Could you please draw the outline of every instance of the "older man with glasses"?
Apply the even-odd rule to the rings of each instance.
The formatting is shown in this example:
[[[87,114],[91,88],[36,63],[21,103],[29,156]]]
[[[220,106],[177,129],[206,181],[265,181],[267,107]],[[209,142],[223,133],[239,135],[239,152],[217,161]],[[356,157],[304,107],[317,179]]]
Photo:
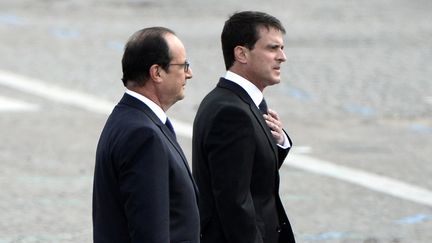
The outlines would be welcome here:
[[[160,27],[153,27],[137,31],[127,42],[122,60],[123,74],[122,82],[126,87],[126,92],[107,120],[97,147],[93,195],[93,230],[95,243],[122,243],[143,242],[150,243],[173,242],[182,242],[199,243],[199,216],[197,204],[197,190],[185,156],[176,139],[175,132],[165,112],[175,103],[183,98],[186,81],[192,77],[192,72],[187,61],[185,47],[172,30]]]

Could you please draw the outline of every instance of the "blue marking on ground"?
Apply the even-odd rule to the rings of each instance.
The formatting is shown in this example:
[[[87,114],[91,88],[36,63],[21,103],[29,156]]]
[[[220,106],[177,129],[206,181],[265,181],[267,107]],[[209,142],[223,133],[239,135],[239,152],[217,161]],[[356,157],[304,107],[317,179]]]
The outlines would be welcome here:
[[[376,110],[370,107],[358,105],[356,104],[345,104],[344,106],[343,104],[343,109],[348,112],[351,113],[360,115],[364,117],[370,117],[376,115]]]
[[[410,216],[397,220],[396,223],[401,224],[409,225],[412,224],[416,224],[425,222],[430,221],[432,221],[432,215],[422,214],[418,214]]]
[[[25,21],[20,17],[14,14],[10,14],[0,13],[0,23],[8,25],[16,26],[20,26],[25,25]]]
[[[327,232],[318,234],[314,235],[311,235],[304,237],[304,240],[313,241],[319,241],[335,239],[339,239],[344,238],[348,236],[348,233],[344,232]]]
[[[417,133],[432,133],[432,127],[427,125],[415,123],[409,126],[409,130],[410,130]]]
[[[298,100],[303,101],[309,101],[313,99],[313,97],[307,92],[299,88],[286,84],[278,87],[283,93],[287,94],[291,97]]]
[[[122,52],[124,48],[124,43],[116,41],[110,41],[106,43],[106,45],[107,47],[116,51],[120,51]]]
[[[60,28],[55,28],[51,30],[51,34],[55,37],[62,39],[75,39],[79,37],[80,36],[80,32],[72,29]]]

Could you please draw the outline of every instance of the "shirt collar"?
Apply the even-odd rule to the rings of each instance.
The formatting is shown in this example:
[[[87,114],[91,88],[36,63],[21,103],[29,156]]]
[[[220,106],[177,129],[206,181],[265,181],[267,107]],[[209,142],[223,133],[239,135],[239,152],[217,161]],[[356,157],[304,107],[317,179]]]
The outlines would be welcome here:
[[[126,89],[126,93],[136,98],[146,104],[156,115],[161,121],[164,125],[167,119],[167,116],[161,107],[160,107],[155,103],[151,100],[144,96],[136,92]]]
[[[263,94],[262,93],[253,83],[239,75],[233,72],[229,71],[227,71],[224,78],[237,84],[243,88],[248,94],[251,98],[256,106],[258,107],[261,102],[263,98]]]

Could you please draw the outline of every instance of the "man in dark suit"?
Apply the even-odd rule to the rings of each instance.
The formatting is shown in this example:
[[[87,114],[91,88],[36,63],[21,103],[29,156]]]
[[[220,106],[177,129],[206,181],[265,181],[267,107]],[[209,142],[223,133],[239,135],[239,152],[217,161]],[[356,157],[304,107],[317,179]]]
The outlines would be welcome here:
[[[291,243],[295,242],[293,233],[279,196],[279,169],[288,153],[292,142],[282,128],[282,123],[276,112],[267,108],[263,99],[263,91],[265,87],[280,83],[280,66],[286,59],[283,49],[283,35],[285,31],[279,20],[265,13],[248,11],[234,14],[225,23],[221,39],[227,73],[201,103],[194,121],[193,148],[193,172],[199,191],[199,206],[201,221],[201,243]]]
[[[126,45],[122,61],[123,73],[123,82],[126,87],[126,92],[107,120],[97,147],[93,195],[93,234],[95,243],[181,243],[199,243],[199,215],[197,203],[197,191],[184,154],[176,140],[175,133],[165,113],[174,103],[183,98],[186,80],[192,78],[192,72],[186,59],[186,52],[182,43],[171,30],[160,27],[153,27],[138,31],[131,37]]]

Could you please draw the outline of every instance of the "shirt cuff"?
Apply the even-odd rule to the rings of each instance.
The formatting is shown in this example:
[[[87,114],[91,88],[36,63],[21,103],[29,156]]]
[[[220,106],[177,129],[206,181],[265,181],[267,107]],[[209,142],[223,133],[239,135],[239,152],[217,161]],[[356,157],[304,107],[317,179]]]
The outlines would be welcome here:
[[[290,148],[291,146],[290,140],[288,138],[285,132],[285,130],[283,134],[284,136],[284,143],[282,144],[277,144],[280,148],[285,149]]]

